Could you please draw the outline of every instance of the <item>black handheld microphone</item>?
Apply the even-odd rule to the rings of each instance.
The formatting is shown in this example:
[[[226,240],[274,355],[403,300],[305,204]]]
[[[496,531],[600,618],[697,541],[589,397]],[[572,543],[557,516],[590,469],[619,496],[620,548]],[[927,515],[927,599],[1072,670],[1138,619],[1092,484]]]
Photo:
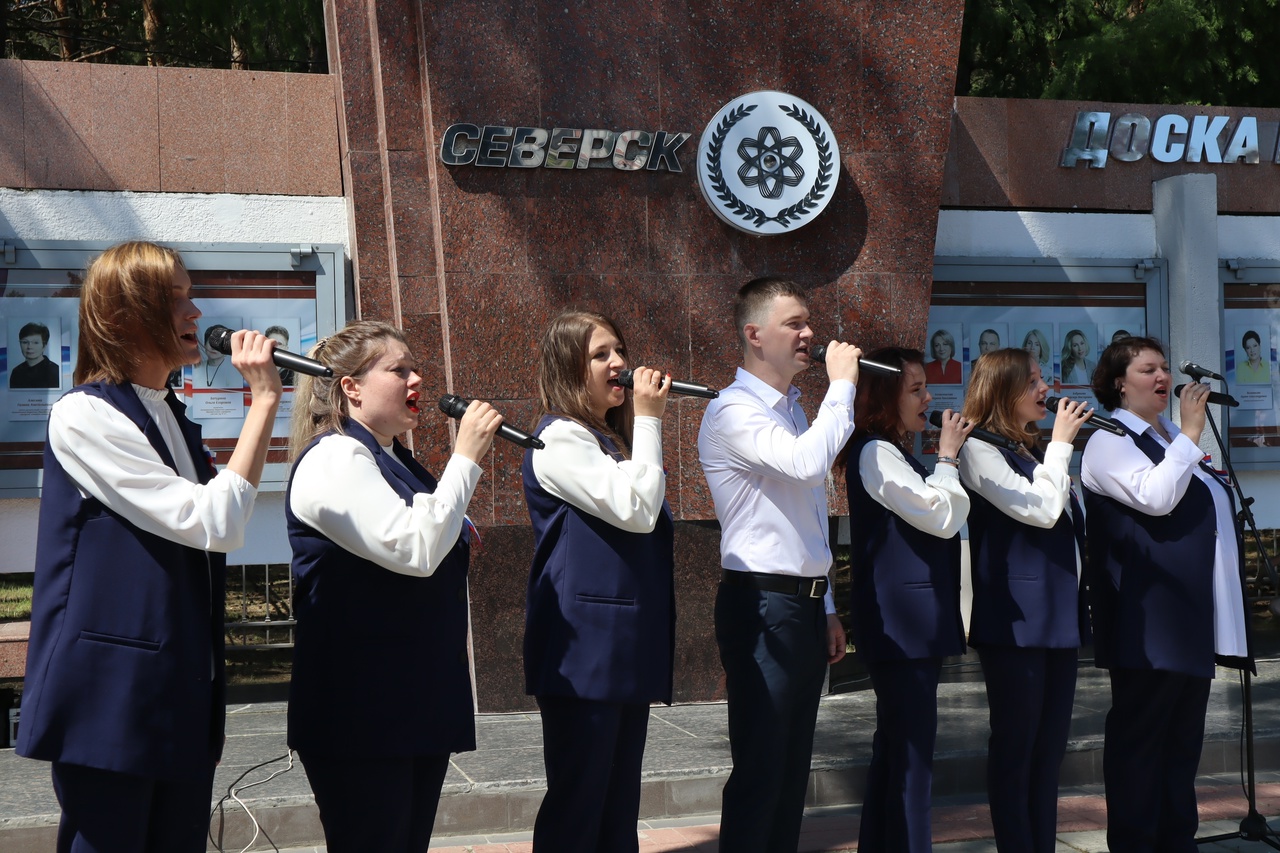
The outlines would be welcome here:
[[[498,428],[497,435],[524,448],[542,449],[546,446],[541,440],[503,422]],[[450,394],[444,394],[440,399],[438,404],[441,411],[448,416],[455,419],[461,419],[466,412],[470,402],[456,395]]]
[[[1228,406],[1229,407],[1238,407],[1241,403],[1229,394],[1211,391],[1208,396],[1208,403]],[[1187,384],[1180,384],[1174,388],[1174,395],[1180,398],[1183,389],[1187,387]]]
[[[692,396],[707,399],[714,399],[718,397],[718,391],[702,384],[698,383],[674,380],[670,380],[670,393]],[[618,378],[619,384],[627,388],[633,388],[634,378],[633,372],[630,368],[620,371]]]
[[[1196,364],[1188,360],[1183,360],[1179,366],[1179,370],[1185,375],[1197,380],[1204,378],[1210,378],[1219,380],[1223,380],[1222,376]],[[1210,402],[1221,402],[1215,400]]]
[[[971,432],[969,437],[984,441],[1005,449],[1016,452],[1023,449],[1021,442],[1013,441],[988,431],[975,427]],[[929,414],[929,422],[936,427],[941,428],[943,420],[943,413],[936,410]]]
[[[1085,422],[1090,425],[1109,433],[1120,436],[1127,435],[1124,427],[1114,420],[1103,416],[1095,412]],[[1054,396],[1046,397],[1045,404],[1050,412],[1056,414],[1059,403],[1063,398]]]
[[[330,377],[334,375],[331,368],[313,359],[285,350],[277,348],[272,351],[273,362],[277,367],[289,369],[304,375]],[[210,326],[205,334],[205,339],[211,348],[229,356],[232,351],[231,342],[232,330],[219,324]]]
[[[859,358],[860,368],[880,373],[889,374],[901,374],[901,368],[869,360],[864,358]],[[826,345],[822,344],[812,344],[809,349],[810,358],[820,363],[825,363]]]

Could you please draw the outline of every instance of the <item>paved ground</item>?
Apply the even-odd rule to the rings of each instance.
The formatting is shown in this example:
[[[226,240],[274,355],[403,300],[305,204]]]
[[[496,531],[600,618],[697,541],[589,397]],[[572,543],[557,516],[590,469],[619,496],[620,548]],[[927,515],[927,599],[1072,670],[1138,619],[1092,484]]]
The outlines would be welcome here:
[[[1059,805],[1058,853],[1106,853],[1105,806],[1100,789],[1089,788],[1064,792]],[[934,808],[934,853],[994,853],[987,805],[981,801],[959,802],[957,797]],[[641,853],[663,853],[679,851],[717,852],[718,828],[713,815],[644,823],[640,831]],[[1199,790],[1202,838],[1224,834],[1238,834],[1240,821],[1247,805],[1238,777],[1203,777]],[[806,815],[799,853],[833,853],[857,850],[858,809],[815,809]],[[431,844],[435,853],[532,853],[528,832],[493,836],[443,839]],[[1280,773],[1263,773],[1257,789],[1257,805],[1261,815],[1280,816]],[[1199,845],[1204,853],[1268,849],[1262,842],[1237,838]],[[323,853],[324,847],[295,848],[281,853]],[[1280,828],[1280,819],[1272,819],[1273,828]]]
[[[441,803],[434,847],[451,853],[529,850],[529,831],[545,788],[537,714],[502,714],[477,717],[478,750],[454,757]],[[714,850],[721,790],[730,766],[725,705],[705,704],[653,709],[644,764],[641,831],[644,851]],[[313,851],[323,836],[305,775],[300,765],[268,781],[271,772],[284,767],[285,704],[261,703],[229,707],[227,748],[214,785],[219,796],[235,783],[249,812],[236,805],[220,810],[214,820],[214,836],[223,851],[245,848],[253,834],[250,812],[268,834],[257,838],[253,850],[290,849]],[[938,853],[993,852],[984,796],[987,725],[984,687],[962,665],[953,670],[939,692],[940,722],[935,776],[936,836]],[[821,705],[814,750],[804,851],[855,850],[858,816],[874,724],[874,695],[864,690],[825,697]],[[1081,667],[1067,757],[1062,771],[1062,851],[1104,851],[1101,790],[1101,728],[1110,697],[1105,673]],[[1242,693],[1236,677],[1223,671],[1212,687],[1201,770],[1204,835],[1233,831],[1246,811],[1239,784]],[[44,853],[51,849],[58,816],[46,765],[16,757],[11,750],[0,750],[0,849],[7,853]],[[1280,771],[1280,663],[1261,662],[1253,693],[1258,768]],[[1264,774],[1262,815],[1280,815],[1280,773]]]

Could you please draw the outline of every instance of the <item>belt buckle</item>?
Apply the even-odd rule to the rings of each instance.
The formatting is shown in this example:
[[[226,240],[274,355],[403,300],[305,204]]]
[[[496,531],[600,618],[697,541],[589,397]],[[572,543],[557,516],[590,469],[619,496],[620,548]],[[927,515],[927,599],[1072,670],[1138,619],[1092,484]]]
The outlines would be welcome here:
[[[823,597],[824,592],[819,589],[825,578],[813,578],[811,581],[811,587],[808,594],[808,597],[813,598],[819,598]]]

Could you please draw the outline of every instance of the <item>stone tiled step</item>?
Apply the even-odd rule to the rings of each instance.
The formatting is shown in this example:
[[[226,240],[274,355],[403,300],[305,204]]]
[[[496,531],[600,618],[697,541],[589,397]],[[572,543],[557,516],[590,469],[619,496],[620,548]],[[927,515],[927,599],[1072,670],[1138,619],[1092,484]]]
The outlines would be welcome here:
[[[436,838],[523,831],[531,827],[546,786],[542,772],[540,723],[535,714],[484,715],[477,719],[478,751],[455,756],[440,802]],[[719,813],[721,791],[730,765],[724,704],[656,707],[651,717],[642,789],[641,818],[655,820]],[[874,722],[874,696],[865,691],[826,697],[821,705],[808,801],[815,808],[860,803]],[[935,781],[937,797],[980,795],[984,788],[987,727],[984,689],[980,682],[943,684],[939,692],[940,719]],[[0,849],[14,853],[52,850],[58,807],[49,786],[47,765],[16,758],[11,751],[2,751],[0,763]],[[321,843],[324,837],[303,771],[298,767],[241,794],[263,830],[254,848],[297,846]],[[285,755],[285,704],[266,703],[229,708],[228,746],[215,783],[218,794],[256,764]],[[1101,783],[1101,732],[1110,697],[1105,674],[1081,668],[1069,750],[1060,781],[1064,789]],[[1210,775],[1236,772],[1240,766],[1240,689],[1232,676],[1214,681],[1200,773]],[[1280,686],[1272,686],[1280,665],[1264,663],[1254,684],[1256,761],[1260,769],[1280,768]],[[243,810],[233,804],[214,819],[214,830],[223,850],[237,850],[248,844],[254,829]],[[243,784],[266,777],[284,761],[249,772]]]

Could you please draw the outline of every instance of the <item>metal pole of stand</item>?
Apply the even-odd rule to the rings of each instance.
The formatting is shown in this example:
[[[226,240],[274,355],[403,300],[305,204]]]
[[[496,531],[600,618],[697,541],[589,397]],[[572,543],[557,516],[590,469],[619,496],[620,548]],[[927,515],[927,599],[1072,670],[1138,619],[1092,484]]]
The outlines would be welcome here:
[[[1252,675],[1248,667],[1241,670],[1245,751],[1246,796],[1249,811],[1236,832],[1195,839],[1198,845],[1236,839],[1263,843],[1280,851],[1280,842],[1264,816],[1259,813],[1256,806],[1256,773],[1254,748],[1252,694],[1251,685]],[[1265,549],[1251,509],[1254,499],[1245,497],[1231,462],[1229,446],[1224,442],[1210,411],[1206,407],[1206,417],[1221,450],[1230,483],[1238,498],[1240,507],[1237,517],[1238,523],[1247,523],[1258,550],[1260,561],[1276,594],[1280,596],[1280,581]],[[1252,619],[1251,613],[1246,610],[1246,619]],[[1246,607],[1248,607],[1248,597],[1246,593]]]

